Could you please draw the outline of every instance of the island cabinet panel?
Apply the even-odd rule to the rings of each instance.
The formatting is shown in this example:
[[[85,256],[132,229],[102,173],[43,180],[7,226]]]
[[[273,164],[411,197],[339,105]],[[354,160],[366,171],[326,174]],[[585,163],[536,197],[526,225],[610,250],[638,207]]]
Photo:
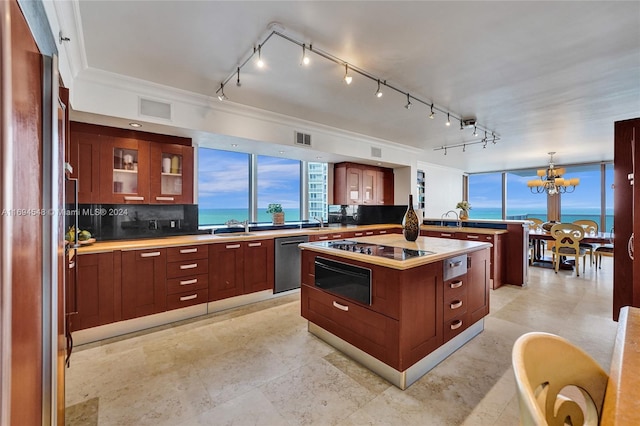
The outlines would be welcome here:
[[[443,305],[444,313],[444,342],[448,341],[463,331],[471,325],[468,298],[468,288],[470,284],[466,274],[462,275],[444,282],[444,301]]]
[[[505,263],[503,257],[503,247],[505,240],[503,239],[503,235],[499,234],[493,235],[477,233],[461,233],[463,238],[472,241],[478,241],[491,243],[493,247],[490,250],[490,268],[491,288],[496,289],[503,285],[503,269],[505,269]]]
[[[243,253],[244,259],[244,284],[243,289],[244,293],[250,293],[274,288],[274,240],[263,240],[244,243]]]
[[[392,366],[397,366],[399,363],[397,346],[399,321],[393,319],[362,306],[355,302],[319,290],[303,283],[302,288],[301,308],[303,317],[350,343],[380,360]]]
[[[467,294],[468,308],[470,324],[472,324],[484,317],[489,313],[489,280],[490,274],[489,272],[490,258],[489,248],[473,252],[468,255],[468,267],[466,277],[468,283]]]
[[[167,274],[166,257],[166,249],[154,249],[150,250],[138,250],[122,252],[122,311],[123,319],[129,319],[159,313],[166,310],[166,278]]]
[[[75,331],[107,324],[120,320],[120,309],[117,309],[118,294],[120,269],[119,252],[109,252],[105,253],[80,255],[75,257],[77,272],[77,279],[74,286],[70,287],[70,330]]]
[[[401,293],[400,333],[399,338],[400,362],[395,368],[399,371],[403,371],[442,345],[443,341],[443,330],[442,326],[443,316],[442,301],[443,297],[442,276],[442,261],[403,271],[398,276],[398,287],[394,290]]]
[[[193,245],[167,248],[167,310],[171,310],[207,302],[208,298],[209,277],[208,272],[209,257],[207,245]]]
[[[244,267],[243,244],[239,242],[229,242],[231,243],[213,244],[209,245],[209,263],[210,267],[209,280],[209,301],[219,300],[243,294]]]

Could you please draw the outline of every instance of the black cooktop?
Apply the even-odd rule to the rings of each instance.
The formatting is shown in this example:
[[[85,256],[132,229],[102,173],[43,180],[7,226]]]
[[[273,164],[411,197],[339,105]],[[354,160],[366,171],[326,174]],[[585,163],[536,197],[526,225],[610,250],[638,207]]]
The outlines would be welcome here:
[[[316,243],[315,244],[329,248],[353,252],[368,255],[382,257],[397,260],[404,260],[434,254],[435,252],[424,250],[416,250],[397,247],[358,242],[351,240],[335,240]]]

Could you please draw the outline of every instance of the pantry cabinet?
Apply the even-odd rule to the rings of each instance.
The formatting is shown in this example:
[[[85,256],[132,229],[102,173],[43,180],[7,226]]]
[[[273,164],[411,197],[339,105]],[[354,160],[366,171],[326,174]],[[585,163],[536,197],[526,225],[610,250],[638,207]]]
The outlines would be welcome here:
[[[355,205],[361,204],[370,205],[393,205],[394,201],[394,180],[393,169],[385,168],[354,163],[338,163],[334,165],[334,204]]]

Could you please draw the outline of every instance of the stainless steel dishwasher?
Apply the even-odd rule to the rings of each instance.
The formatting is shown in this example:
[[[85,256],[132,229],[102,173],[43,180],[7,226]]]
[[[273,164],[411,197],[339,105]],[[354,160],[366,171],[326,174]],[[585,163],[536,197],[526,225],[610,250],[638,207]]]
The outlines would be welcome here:
[[[301,253],[298,245],[309,241],[308,236],[298,236],[294,237],[275,238],[275,276],[274,293],[281,292],[301,287]]]

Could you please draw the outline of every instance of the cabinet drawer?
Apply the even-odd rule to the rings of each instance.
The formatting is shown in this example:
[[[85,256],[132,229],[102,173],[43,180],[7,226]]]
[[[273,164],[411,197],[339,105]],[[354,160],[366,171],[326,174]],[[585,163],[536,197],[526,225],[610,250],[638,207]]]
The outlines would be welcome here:
[[[193,275],[177,278],[172,278],[167,281],[167,294],[175,294],[190,291],[201,289],[208,288],[208,274],[203,274],[199,275]]]
[[[458,294],[462,292],[466,292],[467,284],[466,274],[461,276],[448,280],[444,282],[444,295],[445,299],[453,295]]]
[[[494,236],[493,235],[483,234],[465,234],[465,239],[475,241],[479,241],[493,243]]]
[[[190,260],[178,262],[173,262],[167,263],[167,278],[174,278],[192,276],[204,274],[208,274],[208,259],[193,259],[195,260]]]
[[[399,322],[355,303],[302,284],[301,296],[303,317],[350,343],[380,360],[398,369],[399,358],[397,344],[399,333]]]
[[[444,321],[444,342],[448,341],[459,334],[467,328],[470,324],[470,317],[468,313],[465,313],[461,315]]]
[[[444,303],[444,321],[446,322],[451,319],[465,314],[467,310],[467,291],[460,291],[462,292],[455,293],[448,297],[445,294]]]
[[[175,294],[171,294],[167,296],[167,309],[171,310],[208,302],[208,288],[206,288]]]
[[[168,262],[184,261],[188,260],[197,259],[206,259],[208,256],[208,245],[196,245],[192,246],[188,246],[172,247],[167,249],[167,258]]]

